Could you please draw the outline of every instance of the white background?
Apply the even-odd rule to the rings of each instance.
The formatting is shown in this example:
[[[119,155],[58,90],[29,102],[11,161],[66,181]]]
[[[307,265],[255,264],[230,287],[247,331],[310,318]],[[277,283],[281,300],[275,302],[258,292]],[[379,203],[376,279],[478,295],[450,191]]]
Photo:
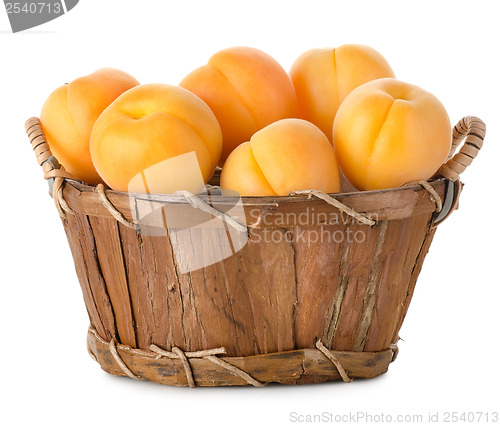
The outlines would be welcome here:
[[[413,2],[381,1],[219,1],[83,0],[67,15],[23,33],[12,34],[2,6],[0,16],[0,130],[3,159],[1,163],[1,291],[0,387],[6,392],[0,402],[0,423],[12,425],[127,424],[290,424],[291,413],[307,414],[363,412],[390,415],[439,413],[442,421],[446,412],[499,411],[499,307],[500,294],[498,166],[500,132],[498,46],[500,31],[495,1],[423,1]],[[483,151],[461,178],[466,183],[459,208],[438,230],[418,282],[409,312],[401,331],[400,355],[387,374],[372,380],[304,386],[269,386],[265,388],[173,388],[106,375],[88,356],[85,342],[88,320],[65,234],[23,129],[25,119],[38,114],[45,99],[55,87],[107,65],[129,72],[143,83],[154,82],[177,84],[189,71],[205,63],[213,53],[228,46],[249,45],[268,52],[288,70],[298,54],[313,47],[336,46],[346,43],[363,43],[372,46],[386,57],[399,79],[414,83],[435,94],[445,105],[454,124],[464,115],[478,115],[489,127]]]

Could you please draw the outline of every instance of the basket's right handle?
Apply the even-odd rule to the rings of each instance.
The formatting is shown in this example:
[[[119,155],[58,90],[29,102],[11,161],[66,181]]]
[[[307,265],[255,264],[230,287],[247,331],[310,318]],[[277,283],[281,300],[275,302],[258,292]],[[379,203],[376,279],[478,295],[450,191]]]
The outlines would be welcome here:
[[[453,182],[457,180],[459,176],[472,162],[478,153],[482,146],[486,131],[485,123],[479,118],[472,116],[467,116],[458,122],[453,130],[452,145],[448,156],[445,163],[439,169],[435,175],[441,176]],[[453,155],[460,143],[465,137],[465,140],[459,152]]]

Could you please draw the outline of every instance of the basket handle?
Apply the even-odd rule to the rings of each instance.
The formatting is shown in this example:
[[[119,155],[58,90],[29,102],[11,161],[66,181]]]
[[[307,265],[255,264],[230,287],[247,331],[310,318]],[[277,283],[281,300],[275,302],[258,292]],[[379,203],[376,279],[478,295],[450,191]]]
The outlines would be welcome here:
[[[77,180],[71,173],[67,172],[64,168],[53,155],[47,142],[39,118],[33,117],[28,120],[25,124],[25,129],[37,159],[38,164],[41,166],[44,173],[44,177],[48,182],[50,192],[54,200],[57,209],[62,219],[66,219],[66,212],[73,212],[71,208],[66,203],[62,195],[62,188],[64,179]]]
[[[38,164],[41,166],[44,173],[44,178],[48,180],[52,179],[52,181],[57,177],[71,179],[76,181],[77,179],[70,173],[64,169],[53,155],[47,142],[39,119],[36,116],[28,120],[25,124],[25,129],[37,159]]]
[[[451,148],[445,163],[437,171],[436,176],[441,176],[453,182],[457,180],[459,176],[472,162],[478,153],[482,146],[486,131],[485,123],[479,118],[472,116],[467,116],[460,120],[454,128],[452,135],[452,143]],[[459,152],[453,155],[461,142],[465,137],[465,140]]]

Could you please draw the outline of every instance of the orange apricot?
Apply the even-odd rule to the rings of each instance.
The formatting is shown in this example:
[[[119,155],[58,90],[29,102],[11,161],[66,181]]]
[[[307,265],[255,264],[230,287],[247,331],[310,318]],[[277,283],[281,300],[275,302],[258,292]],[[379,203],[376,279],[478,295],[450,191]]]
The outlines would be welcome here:
[[[249,141],[239,145],[228,157],[221,172],[221,188],[235,190],[243,196],[285,195],[294,191],[310,189],[318,190],[329,193],[340,191],[339,171],[333,147],[321,130],[311,123],[300,119],[284,119],[273,123],[255,133]]]
[[[450,149],[451,139],[451,129],[449,117],[443,105],[435,96],[417,86],[389,78],[369,82],[353,90],[346,98],[338,110],[333,126],[334,146],[341,170],[350,182],[359,190],[373,190],[397,187],[409,182],[429,179],[437,170],[445,160]]]
[[[97,170],[104,180],[111,188],[120,191],[156,193],[172,193],[178,190],[188,190],[195,193],[201,190],[214,171],[220,157],[222,146],[222,134],[216,118],[208,106],[198,97],[181,87],[163,84],[145,84],[132,89],[117,98],[101,115],[96,122],[92,131],[90,148],[92,159]]]
[[[312,49],[302,54],[291,67],[290,74],[297,96],[300,118],[310,121],[316,125],[332,140],[332,125],[338,108],[346,96],[354,89],[362,84],[372,80],[387,77],[394,77],[394,73],[385,59],[376,51],[368,46],[351,44],[347,44],[336,48]]]
[[[47,141],[53,154],[64,167],[78,179],[92,185],[103,182],[91,160],[89,144],[91,132],[95,122],[105,108],[124,92],[140,84],[137,80],[125,72],[110,68],[102,68],[87,76],[81,77],[56,89],[47,99],[42,108],[40,119]]]
[[[269,124],[278,120],[297,116],[297,102],[292,82],[284,69],[272,57],[257,49],[246,47],[233,47],[218,52],[209,59],[208,64],[196,69],[181,81],[180,86],[185,88],[196,94],[208,104],[219,121],[223,135],[223,149],[221,159],[221,165],[232,150],[242,143],[249,140],[252,135]]]

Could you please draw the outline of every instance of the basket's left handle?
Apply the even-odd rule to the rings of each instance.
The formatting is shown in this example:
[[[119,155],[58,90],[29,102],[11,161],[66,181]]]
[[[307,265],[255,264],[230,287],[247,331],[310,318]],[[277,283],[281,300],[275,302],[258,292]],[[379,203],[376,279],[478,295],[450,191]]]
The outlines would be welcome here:
[[[62,187],[64,179],[77,180],[73,175],[64,169],[52,154],[44,134],[42,126],[38,118],[34,117],[28,120],[25,124],[25,129],[30,141],[38,162],[44,173],[44,178],[49,182],[49,188],[55,203],[57,210],[62,218],[66,217],[66,212],[73,212],[67,204],[62,196]]]
[[[52,154],[44,134],[40,121],[36,116],[28,120],[25,125],[25,129],[37,159],[38,164],[41,166],[44,173],[44,178],[48,180],[58,177],[66,178],[76,180],[74,176],[63,168]]]

